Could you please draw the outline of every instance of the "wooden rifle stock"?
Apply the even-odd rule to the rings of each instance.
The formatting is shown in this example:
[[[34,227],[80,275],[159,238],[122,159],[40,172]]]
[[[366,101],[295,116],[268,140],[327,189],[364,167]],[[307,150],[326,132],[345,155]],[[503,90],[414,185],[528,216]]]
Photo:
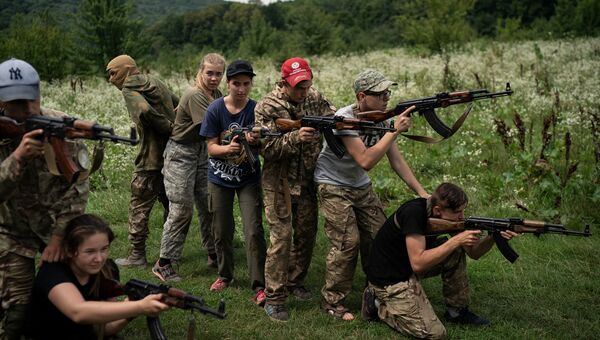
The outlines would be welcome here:
[[[278,130],[285,133],[290,131],[299,129],[302,127],[301,122],[300,120],[294,120],[282,118],[277,118],[275,121],[276,127],[277,125]]]
[[[87,151],[83,152],[81,148],[76,153],[64,139],[108,140],[112,142],[136,145],[138,142],[135,130],[131,129],[130,138],[121,137],[116,135],[111,127],[100,125],[94,122],[65,116],[59,118],[46,116],[30,116],[22,124],[9,117],[0,116],[0,138],[18,139],[27,132],[39,129],[43,130],[40,140],[47,139],[53,150],[44,151],[51,172],[55,174],[61,173],[70,183],[75,182],[81,173],[89,169],[89,162]]]

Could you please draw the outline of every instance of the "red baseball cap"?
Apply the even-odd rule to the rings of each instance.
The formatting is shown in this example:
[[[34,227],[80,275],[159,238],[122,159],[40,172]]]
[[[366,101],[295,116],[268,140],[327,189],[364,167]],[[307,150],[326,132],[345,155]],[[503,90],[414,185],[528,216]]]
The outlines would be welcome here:
[[[300,81],[312,79],[312,72],[308,64],[305,59],[299,58],[289,58],[282,64],[281,69],[282,78],[289,84],[294,88]]]

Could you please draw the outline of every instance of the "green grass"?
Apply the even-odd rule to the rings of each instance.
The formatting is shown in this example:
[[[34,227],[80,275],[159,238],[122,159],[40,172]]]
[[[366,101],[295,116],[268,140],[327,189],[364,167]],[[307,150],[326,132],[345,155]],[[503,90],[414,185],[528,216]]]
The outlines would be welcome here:
[[[451,139],[435,145],[425,145],[399,138],[399,146],[418,178],[429,191],[442,181],[452,181],[464,187],[471,198],[466,215],[502,217],[518,216],[562,222],[570,228],[580,230],[589,223],[594,236],[586,238],[551,235],[525,235],[510,242],[521,257],[512,265],[495,249],[478,261],[469,261],[469,274],[472,297],[471,309],[493,320],[491,328],[481,329],[446,325],[450,338],[471,339],[592,339],[600,332],[600,241],[598,236],[600,221],[600,166],[593,157],[600,144],[591,122],[600,109],[600,39],[578,39],[574,40],[523,42],[516,44],[477,43],[451,55],[452,80],[463,89],[478,88],[475,72],[491,91],[503,90],[504,82],[510,81],[515,92],[512,97],[477,103],[462,129]],[[292,319],[286,323],[272,323],[261,309],[252,304],[241,232],[236,233],[236,281],[232,287],[221,293],[208,292],[217,275],[215,270],[205,267],[206,253],[201,249],[195,217],[178,271],[185,278],[176,287],[204,297],[209,307],[216,307],[220,298],[226,299],[227,317],[224,321],[201,315],[196,316],[196,337],[211,339],[342,339],[394,339],[399,335],[382,323],[342,322],[331,318],[319,311],[319,293],[324,281],[324,264],[328,243],[320,221],[316,248],[306,283],[316,296],[313,301],[288,300]],[[352,98],[351,83],[355,74],[367,67],[379,69],[391,78],[401,80],[391,102],[429,96],[444,89],[442,82],[443,59],[436,57],[421,57],[400,48],[343,57],[322,56],[318,59],[315,84],[338,108],[347,105]],[[127,255],[127,212],[134,148],[108,146],[103,176],[95,175],[88,210],[104,217],[110,222],[117,235],[111,250],[113,258]],[[86,92],[73,95],[67,84],[44,85],[44,105],[113,126],[124,136],[130,124],[122,98],[116,90],[100,79],[85,80]],[[415,197],[383,160],[370,174],[376,190],[384,202],[386,214],[390,214],[401,202]],[[278,72],[267,59],[254,62],[257,75],[251,98],[260,99],[269,89]],[[189,313],[174,309],[160,315],[166,334],[172,339],[185,338]],[[162,208],[157,204],[150,220],[151,233],[147,248],[149,261],[157,260],[162,229]],[[533,166],[540,156],[542,119],[553,111],[557,112],[555,127],[545,153],[547,168]],[[444,309],[440,279],[424,280],[424,287],[437,313],[441,315]],[[358,317],[364,276],[359,267],[347,304]],[[138,318],[122,332],[126,339],[148,339],[144,318]],[[512,120],[517,111],[527,125],[526,150],[519,150],[515,138],[516,130]],[[570,162],[578,161],[577,171],[561,186],[566,160],[565,132],[571,133]],[[493,118],[503,119],[511,129],[512,144],[504,146],[494,127]],[[158,282],[147,269],[122,269],[122,279],[136,278]],[[188,84],[182,75],[165,80],[180,95]],[[424,120],[415,116],[411,133],[429,133]],[[462,107],[440,110],[441,117],[448,122],[457,117]],[[517,208],[517,203],[527,208],[529,213]],[[238,229],[241,222],[236,209]]]

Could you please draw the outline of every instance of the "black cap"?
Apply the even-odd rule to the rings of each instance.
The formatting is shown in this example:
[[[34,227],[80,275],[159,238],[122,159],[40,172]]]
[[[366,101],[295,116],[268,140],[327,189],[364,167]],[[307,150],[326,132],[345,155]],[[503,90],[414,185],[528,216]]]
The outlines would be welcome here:
[[[234,61],[228,65],[226,72],[226,77],[229,78],[239,74],[247,74],[251,76],[252,77],[256,76],[251,65],[248,61],[242,60],[236,60]]]

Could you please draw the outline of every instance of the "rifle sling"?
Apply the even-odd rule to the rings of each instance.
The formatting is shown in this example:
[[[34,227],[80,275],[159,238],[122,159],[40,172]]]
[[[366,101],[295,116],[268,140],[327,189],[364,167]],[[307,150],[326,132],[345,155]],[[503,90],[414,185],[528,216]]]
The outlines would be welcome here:
[[[91,174],[100,169],[104,156],[104,145],[103,141],[99,141],[101,142],[97,144],[94,147],[92,159],[92,164],[90,170],[90,174]]]
[[[430,125],[436,132],[443,137],[440,139],[435,139],[431,137],[425,136],[402,134],[401,135],[407,138],[417,141],[425,143],[432,144],[438,143],[449,138],[459,130],[468,116],[473,106],[472,103],[456,121],[451,128],[444,124],[435,113],[434,109],[427,110],[420,112],[423,114]]]

